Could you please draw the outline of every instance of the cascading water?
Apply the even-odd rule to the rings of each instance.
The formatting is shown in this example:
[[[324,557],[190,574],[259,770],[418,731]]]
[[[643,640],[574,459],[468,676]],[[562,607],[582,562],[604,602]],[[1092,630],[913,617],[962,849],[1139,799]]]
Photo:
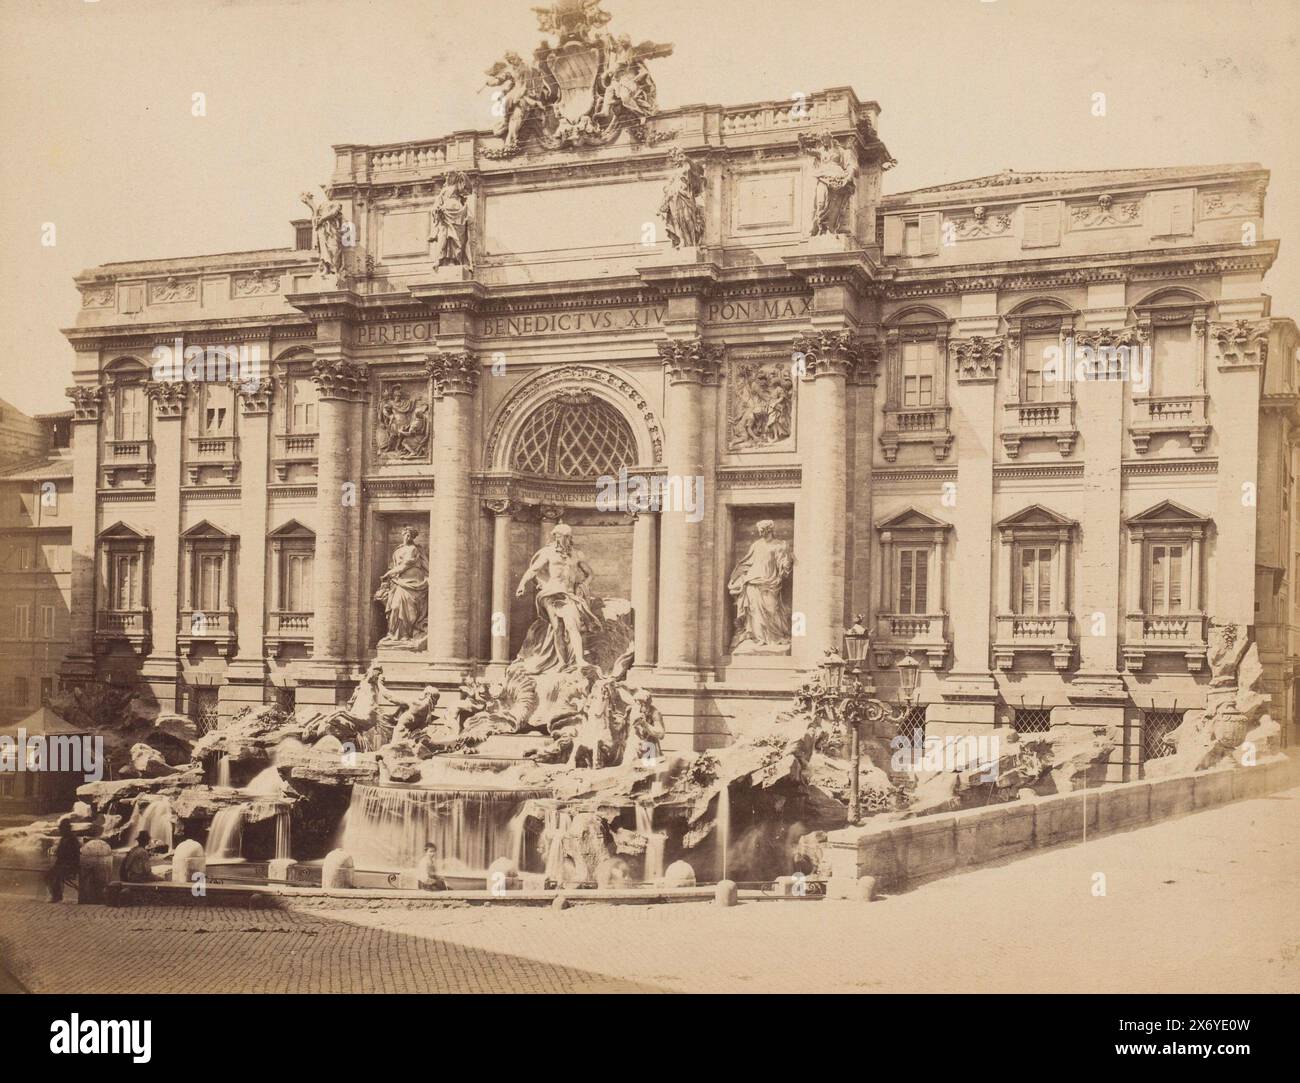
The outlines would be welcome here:
[[[230,756],[226,753],[219,753],[216,768],[216,785],[222,787],[232,787],[231,776]]]
[[[653,802],[639,800],[635,807],[637,832],[645,837],[647,841],[644,857],[643,880],[648,883],[656,882],[662,879],[664,874],[664,854],[667,837],[666,833],[653,831]]]
[[[248,805],[238,804],[219,809],[210,824],[206,848],[207,861],[222,861],[239,860],[242,856],[243,831],[248,810]]]
[[[524,858],[524,804],[530,799],[550,796],[548,791],[476,789],[450,790],[420,789],[355,785],[343,833],[342,848],[351,854],[357,869],[411,869],[429,841],[437,845],[439,865],[447,872],[482,872],[497,858],[508,856],[519,862]]]
[[[291,858],[291,825],[289,809],[285,808],[277,811],[276,822],[275,859],[280,860]]]
[[[164,796],[156,796],[144,803],[137,803],[133,811],[127,834],[128,845],[134,845],[137,834],[141,831],[147,831],[152,842],[163,842],[169,851],[173,846],[173,811],[170,799]]]
[[[284,786],[278,771],[274,766],[270,766],[258,773],[240,792],[254,796],[269,796],[274,797],[283,796]]]

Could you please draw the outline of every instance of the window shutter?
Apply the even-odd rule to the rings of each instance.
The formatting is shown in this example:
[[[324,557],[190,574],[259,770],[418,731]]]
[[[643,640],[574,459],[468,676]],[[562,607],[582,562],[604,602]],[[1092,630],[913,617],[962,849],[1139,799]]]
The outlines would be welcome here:
[[[940,230],[942,217],[940,212],[930,212],[919,215],[920,255],[930,255],[937,254],[939,250]]]
[[[1183,548],[1179,546],[1174,546],[1169,548],[1168,585],[1168,611],[1173,612],[1181,612],[1183,608],[1182,583]]]
[[[912,588],[913,584],[912,567],[912,551],[903,549],[900,553],[899,602],[899,613],[908,614],[912,612]]]
[[[915,550],[914,555],[915,572],[914,577],[915,584],[914,591],[914,603],[913,614],[922,615],[928,612],[928,552],[921,550]]]
[[[1034,612],[1034,550],[1027,548],[1021,551],[1021,567],[1020,571],[1021,587],[1020,612],[1025,615]]]
[[[1038,593],[1038,599],[1039,613],[1048,613],[1052,612],[1051,585],[1052,556],[1051,549],[1040,549],[1038,555],[1039,562],[1038,571],[1039,586]]]
[[[1163,546],[1153,546],[1151,551],[1150,574],[1150,594],[1149,605],[1151,613],[1161,613],[1164,609],[1165,589],[1165,550]]]
[[[884,220],[884,242],[883,251],[884,255],[901,255],[903,246],[903,219],[898,216],[887,216]]]
[[[1029,248],[1059,246],[1061,239],[1060,212],[1061,203],[1057,202],[1028,204],[1022,206],[1022,248]]]

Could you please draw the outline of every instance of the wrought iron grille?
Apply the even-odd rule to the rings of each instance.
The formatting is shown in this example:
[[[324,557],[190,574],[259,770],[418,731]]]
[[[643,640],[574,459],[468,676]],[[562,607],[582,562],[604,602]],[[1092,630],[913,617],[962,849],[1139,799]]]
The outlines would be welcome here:
[[[539,407],[526,421],[516,440],[513,463],[516,470],[540,477],[581,480],[605,476],[617,476],[620,467],[632,467],[637,456],[635,439],[629,426],[617,409],[588,393],[570,393],[560,395]]]
[[[1013,719],[1013,727],[1016,732],[1021,734],[1032,733],[1044,733],[1049,731],[1051,727],[1051,713],[1050,708],[1043,707],[1033,708],[1022,708],[1015,708]]]
[[[193,691],[191,701],[191,718],[197,725],[199,733],[204,734],[218,727],[218,697],[216,688],[200,688]]]
[[[899,722],[898,729],[899,734],[904,737],[915,747],[923,744],[925,737],[926,705],[912,705],[905,710]]]
[[[1168,741],[1168,735],[1182,723],[1184,712],[1172,710],[1153,710],[1143,712],[1143,760],[1156,759],[1173,754],[1176,750],[1174,745]]]

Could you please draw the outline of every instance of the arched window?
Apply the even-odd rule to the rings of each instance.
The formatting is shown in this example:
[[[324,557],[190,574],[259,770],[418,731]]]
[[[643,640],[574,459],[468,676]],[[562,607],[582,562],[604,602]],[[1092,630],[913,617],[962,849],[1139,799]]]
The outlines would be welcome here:
[[[515,471],[539,477],[578,480],[617,475],[620,468],[631,467],[637,460],[636,441],[628,423],[614,406],[587,392],[571,392],[558,395],[539,406],[524,423],[516,439],[511,463]]]

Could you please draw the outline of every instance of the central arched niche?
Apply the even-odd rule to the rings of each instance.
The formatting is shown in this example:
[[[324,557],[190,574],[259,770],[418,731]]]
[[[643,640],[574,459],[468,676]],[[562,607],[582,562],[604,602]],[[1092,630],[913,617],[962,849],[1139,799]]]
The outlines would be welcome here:
[[[605,373],[598,384],[592,375],[603,370],[587,370],[574,366],[567,369],[567,379],[530,381],[502,410],[489,452],[496,468],[511,474],[511,490],[520,506],[510,530],[510,651],[513,658],[536,615],[531,590],[522,598],[513,598],[513,591],[534,553],[546,543],[557,520],[573,527],[575,546],[583,551],[594,574],[588,589],[599,598],[630,598],[633,526],[627,510],[601,510],[595,503],[603,478],[616,484],[622,471],[635,475],[641,464],[659,460],[658,428],[636,390],[619,377]]]

